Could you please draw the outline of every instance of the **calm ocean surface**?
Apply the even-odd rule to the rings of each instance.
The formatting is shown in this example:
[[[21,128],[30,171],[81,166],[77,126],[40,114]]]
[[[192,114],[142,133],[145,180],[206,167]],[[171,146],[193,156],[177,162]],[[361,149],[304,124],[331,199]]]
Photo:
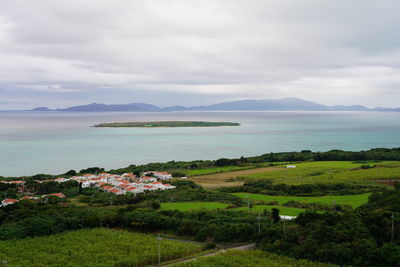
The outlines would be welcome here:
[[[293,151],[308,149],[315,151],[326,151],[332,149],[361,150],[378,147],[400,147],[400,113],[384,112],[183,112],[161,113],[149,112],[141,113],[135,112],[111,113],[17,112],[0,112],[0,176],[10,176],[31,175],[39,173],[63,173],[71,169],[78,170],[93,166],[105,167],[107,169],[151,162],[164,162],[172,160],[215,159],[222,157],[235,157],[257,155],[270,152]],[[187,128],[95,128],[90,126],[100,122],[149,121],[155,120],[183,120],[228,121],[241,123],[241,127]]]

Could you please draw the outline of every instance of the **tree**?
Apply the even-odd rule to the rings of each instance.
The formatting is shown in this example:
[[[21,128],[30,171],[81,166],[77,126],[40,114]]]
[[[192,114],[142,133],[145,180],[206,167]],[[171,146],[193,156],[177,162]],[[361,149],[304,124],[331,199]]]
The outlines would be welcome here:
[[[74,170],[70,170],[64,174],[68,176],[73,176],[77,175],[77,172]]]
[[[280,221],[279,209],[275,208],[274,207],[271,211],[271,215],[274,223],[276,223]]]

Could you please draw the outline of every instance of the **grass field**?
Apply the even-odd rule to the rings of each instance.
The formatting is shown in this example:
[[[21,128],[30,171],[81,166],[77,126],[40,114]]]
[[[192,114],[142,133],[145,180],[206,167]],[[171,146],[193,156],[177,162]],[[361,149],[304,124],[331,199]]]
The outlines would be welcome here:
[[[154,235],[112,230],[103,228],[87,230],[81,230],[42,237],[28,238],[18,240],[0,241],[0,261],[7,260],[9,266],[101,266],[114,266],[117,264],[126,264],[123,266],[141,266],[153,264],[157,263],[157,247],[158,241]],[[161,242],[161,256],[163,261],[166,261],[198,253],[202,250],[201,246],[193,243],[167,240],[162,239]]]
[[[305,209],[288,207],[283,206],[271,205],[254,205],[251,210],[251,212],[257,213],[261,213],[265,210],[269,210],[269,211],[275,208],[279,209],[280,213],[280,215],[293,216],[297,216],[301,213],[305,212]],[[248,207],[242,207],[233,209],[231,210],[242,211],[250,211]]]
[[[312,262],[305,260],[298,260],[291,258],[261,251],[261,250],[231,250],[226,252],[217,254],[217,255],[209,257],[199,257],[197,260],[173,265],[179,267],[219,267],[223,266],[236,267],[283,267],[281,266],[290,267],[334,267],[338,265],[327,264]]]
[[[322,162],[313,162],[296,164],[297,168],[293,169],[286,169],[281,168],[273,172],[269,171],[242,175],[239,178],[243,180],[256,179],[269,179],[276,183],[296,184],[315,183],[348,183],[371,184],[380,179],[400,179],[400,162],[390,162],[374,163],[378,167],[367,169],[362,169],[360,168],[363,164],[346,161],[326,161]]]
[[[186,211],[204,209],[210,210],[217,209],[223,209],[229,206],[227,205],[229,204],[214,202],[179,202],[175,203],[161,203],[161,209],[164,210],[175,210]]]
[[[257,194],[245,193],[234,193],[232,194],[241,198],[246,199],[261,201],[267,203],[276,202],[280,204],[283,204],[289,201],[295,201],[305,203],[318,203],[328,205],[334,204],[332,203],[343,205],[349,205],[355,208],[367,202],[369,197],[370,193],[368,193],[357,195],[349,195],[333,196],[329,195],[327,196],[309,197],[287,196],[277,196]]]
[[[227,171],[213,174],[191,177],[190,180],[208,189],[213,189],[221,187],[238,186],[243,185],[243,181],[235,180],[241,176],[254,175],[260,173],[274,172],[283,169],[283,167],[262,167],[260,168],[255,168],[243,170]]]

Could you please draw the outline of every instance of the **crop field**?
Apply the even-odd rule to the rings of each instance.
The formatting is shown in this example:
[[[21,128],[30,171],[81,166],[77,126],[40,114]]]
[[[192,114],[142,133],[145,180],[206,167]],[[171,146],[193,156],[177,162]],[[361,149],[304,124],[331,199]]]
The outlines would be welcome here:
[[[305,203],[316,203],[328,205],[335,204],[345,205],[349,205],[355,208],[367,202],[369,197],[370,193],[366,193],[357,195],[346,195],[334,196],[330,195],[326,196],[310,197],[286,196],[278,196],[258,194],[244,193],[233,193],[233,195],[237,196],[244,199],[248,199],[257,201],[261,201],[265,203],[277,202],[279,204],[283,204],[289,201],[295,201]]]
[[[155,264],[158,259],[157,253],[158,243],[156,236],[149,234],[134,233],[126,231],[119,231],[102,228],[73,231],[43,237],[27,238],[18,240],[0,241],[0,261],[7,261],[9,266],[101,266],[114,266],[118,264],[126,264],[123,266],[141,266]],[[201,246],[193,243],[168,240],[161,240],[161,255],[162,261],[166,261],[183,257],[198,253],[202,250]]]
[[[236,180],[238,177],[251,175],[255,175],[259,173],[263,173],[274,172],[280,170],[284,170],[284,167],[262,167],[260,168],[255,168],[243,170],[229,171],[206,175],[191,177],[190,180],[208,189],[213,189],[221,187],[238,186],[243,185],[243,181]]]
[[[279,209],[280,213],[280,215],[293,216],[297,216],[301,213],[305,212],[305,209],[299,208],[290,207],[273,205],[254,205],[251,210],[251,212],[257,213],[261,213],[265,210],[269,210],[269,211],[275,208]],[[250,211],[248,207],[242,207],[233,209],[231,210],[242,211]]]
[[[326,161],[322,162],[314,162],[295,164],[297,167],[293,169],[286,169],[281,168],[273,172],[269,171],[242,175],[239,178],[243,180],[256,179],[267,179],[271,180],[275,183],[297,184],[330,183],[347,183],[370,184],[375,183],[376,180],[395,179],[400,179],[400,162],[390,162],[372,163],[369,165],[376,165],[376,168],[362,169],[360,165],[366,165],[359,163],[353,163],[349,161]]]
[[[210,210],[219,209],[223,209],[229,206],[227,205],[229,204],[214,202],[179,202],[175,203],[161,203],[161,209],[164,210],[173,210],[186,211],[204,209]]]
[[[241,267],[245,266],[260,267],[283,267],[281,266],[290,267],[334,267],[338,265],[318,263],[305,260],[298,260],[291,258],[261,251],[261,250],[232,250],[222,253],[218,253],[217,255],[209,257],[200,257],[194,261],[190,261],[183,263],[175,264],[174,267],[217,267],[222,266]]]

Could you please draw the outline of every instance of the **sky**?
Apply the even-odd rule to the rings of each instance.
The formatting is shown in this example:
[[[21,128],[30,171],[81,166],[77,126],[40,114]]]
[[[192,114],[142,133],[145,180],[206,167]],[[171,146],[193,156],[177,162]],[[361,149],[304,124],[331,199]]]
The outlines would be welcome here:
[[[297,97],[329,105],[344,104],[361,104],[371,107],[379,106],[398,107],[400,96],[400,36],[398,28],[400,24],[400,1],[396,0],[247,0],[200,0],[67,0],[0,0],[0,109],[22,109],[44,106],[52,108],[92,103],[127,103],[144,102],[161,106],[182,105],[189,106],[243,99],[277,99],[287,97]]]

